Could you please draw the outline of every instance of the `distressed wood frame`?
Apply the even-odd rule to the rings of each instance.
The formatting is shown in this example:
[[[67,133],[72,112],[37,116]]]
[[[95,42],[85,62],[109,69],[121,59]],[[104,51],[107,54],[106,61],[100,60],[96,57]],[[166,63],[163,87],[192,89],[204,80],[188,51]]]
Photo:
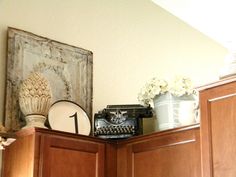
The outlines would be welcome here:
[[[18,100],[18,92],[21,82],[32,72],[39,72],[45,76],[49,81],[52,89],[53,97],[53,102],[61,99],[74,101],[80,105],[87,113],[91,121],[92,119],[92,111],[93,67],[93,54],[91,51],[80,48],[62,43],[21,30],[9,27],[8,30],[8,51],[6,91],[5,106],[5,118],[4,125],[11,131],[15,131],[19,129],[23,126],[24,122],[23,116],[20,110]]]

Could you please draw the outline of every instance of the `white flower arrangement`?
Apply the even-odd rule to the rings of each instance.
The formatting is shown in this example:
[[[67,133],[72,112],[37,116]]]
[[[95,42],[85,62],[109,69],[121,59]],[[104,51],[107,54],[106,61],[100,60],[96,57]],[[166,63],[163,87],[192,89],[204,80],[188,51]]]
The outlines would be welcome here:
[[[145,105],[149,105],[152,101],[154,97],[165,93],[168,92],[169,92],[174,96],[179,97],[184,95],[188,95],[195,94],[195,89],[194,91],[193,86],[190,78],[178,76],[174,80],[169,82],[165,80],[157,78],[153,78],[144,85],[144,87],[142,87],[138,95],[138,99],[141,103]]]

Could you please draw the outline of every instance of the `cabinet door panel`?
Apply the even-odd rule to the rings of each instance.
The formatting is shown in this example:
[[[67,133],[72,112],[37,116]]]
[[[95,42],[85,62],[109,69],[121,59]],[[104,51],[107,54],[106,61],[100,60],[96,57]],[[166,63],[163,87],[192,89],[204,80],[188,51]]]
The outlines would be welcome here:
[[[127,161],[128,168],[127,169],[127,177],[181,177],[200,177],[200,152],[199,133],[199,129],[195,130],[186,131],[173,134],[146,141],[141,142],[128,145],[127,156],[128,156]]]
[[[42,173],[42,177],[86,177],[104,177],[104,157],[105,145],[101,143],[92,142],[81,140],[71,140],[55,137],[45,137],[43,141],[43,153]]]
[[[234,97],[230,97],[213,101],[208,104],[210,104],[210,108],[209,112],[211,113],[211,139],[213,166],[213,177],[220,177],[224,176],[231,177],[235,177],[236,173],[236,167],[235,169],[236,159],[236,122],[236,96],[232,96]]]
[[[38,160],[34,157],[34,153],[36,153],[37,149],[35,149],[35,137],[34,135],[30,135],[30,136],[18,138],[15,142],[8,146],[6,148],[3,152],[3,170],[2,177],[38,177],[34,175],[34,171],[38,171],[34,169],[34,164]]]
[[[236,170],[235,166],[236,162],[236,128],[235,130],[236,124],[236,82],[231,82],[233,83],[224,84],[204,90],[200,92],[201,120],[201,125],[202,157],[202,161],[203,177],[236,177]]]

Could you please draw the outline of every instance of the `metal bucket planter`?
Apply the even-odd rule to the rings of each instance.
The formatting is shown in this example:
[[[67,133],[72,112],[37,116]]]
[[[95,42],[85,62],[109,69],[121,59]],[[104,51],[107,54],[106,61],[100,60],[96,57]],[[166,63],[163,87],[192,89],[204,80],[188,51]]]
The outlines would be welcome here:
[[[180,97],[173,96],[171,93],[167,92],[167,93],[160,95],[156,96],[153,101],[154,101],[154,109],[156,114],[158,125],[158,130],[164,130],[174,128],[176,127],[188,125],[196,123],[197,111],[197,107],[198,103],[194,96],[192,95],[184,95]]]

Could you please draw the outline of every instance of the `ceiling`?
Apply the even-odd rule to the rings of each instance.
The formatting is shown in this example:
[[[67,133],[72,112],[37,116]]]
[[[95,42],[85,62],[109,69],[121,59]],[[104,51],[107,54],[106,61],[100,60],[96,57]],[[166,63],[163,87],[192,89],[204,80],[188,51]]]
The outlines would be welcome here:
[[[236,8],[235,10],[236,4],[236,0],[151,0],[158,5],[171,13],[187,23],[213,39],[221,44],[228,49],[232,48],[236,50]]]

